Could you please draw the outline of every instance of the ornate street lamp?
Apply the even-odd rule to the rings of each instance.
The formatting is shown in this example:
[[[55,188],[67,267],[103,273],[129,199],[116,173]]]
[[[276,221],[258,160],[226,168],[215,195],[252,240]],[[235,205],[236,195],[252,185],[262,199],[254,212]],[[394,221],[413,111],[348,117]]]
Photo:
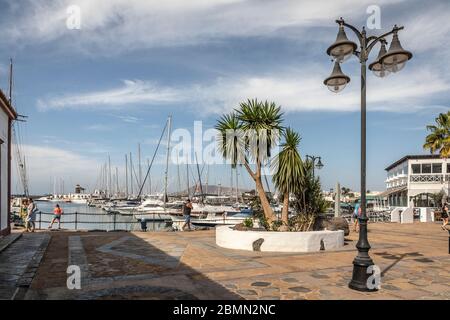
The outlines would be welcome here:
[[[384,56],[386,53],[386,44],[387,44],[386,40],[380,38],[381,46],[377,59],[374,62],[369,65],[369,70],[371,70],[374,74],[375,75],[379,77],[384,77],[390,74],[390,70],[380,61],[380,58]]]
[[[315,168],[319,169],[319,170],[323,168],[324,165],[323,164],[321,161],[321,157],[320,156],[318,157],[314,156],[306,155],[306,159],[310,159],[312,163],[313,167],[313,178],[315,175]],[[318,160],[317,163],[316,165],[316,160]]]
[[[371,36],[367,37],[364,26],[361,31],[341,19],[335,21],[339,26],[339,32],[336,40],[327,50],[327,54],[331,56],[335,62],[332,74],[323,83],[332,91],[336,93],[344,89],[350,78],[343,73],[339,64],[346,60],[353,54],[357,56],[361,65],[361,181],[361,214],[359,218],[360,231],[359,234],[359,239],[356,245],[358,253],[353,262],[353,270],[352,279],[348,287],[360,291],[375,291],[378,289],[368,285],[367,281],[369,277],[368,268],[374,264],[369,255],[370,246],[367,235],[366,194],[366,71],[367,69],[366,64],[369,55],[374,46],[379,42],[381,43],[380,51],[376,60],[368,66],[369,68],[376,76],[381,77],[387,76],[391,72],[395,73],[403,69],[406,62],[412,58],[412,53],[403,49],[398,38],[398,31],[404,28],[395,26],[392,30],[379,36]],[[357,46],[351,41],[347,37],[344,31],[344,27],[351,29],[355,34],[360,42],[359,51],[356,50]],[[389,49],[386,53],[386,42],[385,38],[393,33],[393,38]]]
[[[336,61],[334,65],[333,71],[331,75],[327,78],[324,80],[324,84],[328,87],[329,90],[336,93],[342,91],[345,87],[350,81],[350,78],[344,74],[343,73],[340,67],[340,63]]]

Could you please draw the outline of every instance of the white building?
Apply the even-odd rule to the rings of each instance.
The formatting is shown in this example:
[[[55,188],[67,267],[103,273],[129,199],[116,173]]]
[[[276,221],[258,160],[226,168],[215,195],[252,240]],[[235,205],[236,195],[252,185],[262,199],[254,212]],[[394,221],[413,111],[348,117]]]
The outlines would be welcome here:
[[[442,203],[435,203],[433,196],[442,191],[448,196],[450,187],[450,160],[440,158],[439,155],[407,155],[387,167],[386,191],[382,195],[387,197],[389,206],[400,207],[439,207]]]
[[[11,189],[11,131],[12,121],[16,119],[17,115],[14,109],[10,105],[7,98],[0,89],[0,237],[10,233],[10,228],[9,217]]]

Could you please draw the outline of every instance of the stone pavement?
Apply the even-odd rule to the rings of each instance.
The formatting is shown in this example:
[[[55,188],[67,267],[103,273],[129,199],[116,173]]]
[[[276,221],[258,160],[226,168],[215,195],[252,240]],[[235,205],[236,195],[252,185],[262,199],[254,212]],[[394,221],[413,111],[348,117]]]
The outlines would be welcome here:
[[[20,288],[25,288],[29,287],[42,257],[45,243],[50,239],[50,235],[43,233],[30,234],[24,233],[22,237],[18,238],[19,234],[12,234],[8,237],[14,238],[16,240],[7,246],[0,254],[0,299],[5,300],[13,299],[17,294]]]
[[[24,240],[52,235],[47,249],[28,290],[17,298],[32,299],[446,299],[450,299],[450,256],[448,252],[448,233],[441,230],[438,223],[418,223],[407,225],[378,223],[369,225],[369,240],[372,246],[371,256],[382,272],[381,289],[373,293],[360,293],[347,288],[351,275],[357,234],[353,233],[346,238],[346,246],[338,250],[315,253],[280,253],[252,252],[224,249],[215,245],[214,230],[187,232],[136,232],[132,233],[118,232],[42,232],[31,235],[27,234]],[[66,285],[68,265],[78,265],[81,271],[81,290],[69,290]],[[7,249],[9,255],[0,254],[0,262],[17,258],[11,254],[22,249],[19,240]],[[9,285],[18,280],[19,268],[10,275]],[[36,246],[37,240],[28,243],[32,252]]]

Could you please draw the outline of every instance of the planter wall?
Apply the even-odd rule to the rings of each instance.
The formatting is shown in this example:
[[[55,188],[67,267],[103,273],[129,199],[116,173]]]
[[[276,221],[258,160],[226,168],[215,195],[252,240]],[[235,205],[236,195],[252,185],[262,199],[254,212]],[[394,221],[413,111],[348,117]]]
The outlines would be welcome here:
[[[246,250],[251,251],[286,252],[313,252],[323,250],[330,250],[339,248],[344,246],[344,230],[331,231],[287,232],[259,231],[240,231],[234,230],[229,226],[216,227],[216,244],[221,247],[232,249]]]

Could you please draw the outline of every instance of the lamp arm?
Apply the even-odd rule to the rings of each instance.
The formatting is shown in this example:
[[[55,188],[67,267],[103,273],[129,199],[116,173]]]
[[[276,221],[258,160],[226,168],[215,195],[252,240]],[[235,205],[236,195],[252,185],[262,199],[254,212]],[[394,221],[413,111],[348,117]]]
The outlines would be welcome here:
[[[381,41],[384,38],[400,30],[403,30],[404,28],[403,26],[399,27],[395,26],[392,30],[388,32],[377,37],[373,36],[369,37],[367,40],[368,45],[366,50],[367,52],[367,57],[370,53],[370,52],[377,42]],[[371,41],[373,42],[370,42]]]

